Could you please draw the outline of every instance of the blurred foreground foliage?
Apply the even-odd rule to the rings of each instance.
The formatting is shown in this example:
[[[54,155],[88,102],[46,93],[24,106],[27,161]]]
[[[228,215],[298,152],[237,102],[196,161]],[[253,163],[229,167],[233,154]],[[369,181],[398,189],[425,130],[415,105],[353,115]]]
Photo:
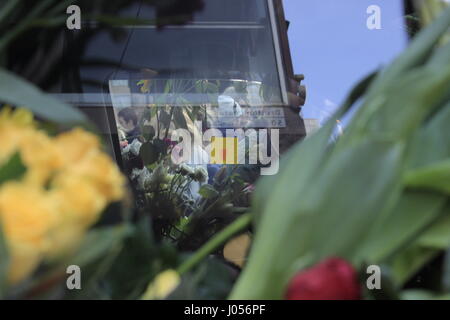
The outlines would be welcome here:
[[[443,40],[450,26],[450,9],[446,9],[435,22],[418,34],[408,49],[390,65],[365,79],[355,88],[337,114],[317,133],[292,149],[282,160],[279,175],[261,179],[256,191],[252,211],[254,215],[255,238],[248,262],[231,295],[231,299],[281,299],[290,279],[295,273],[331,256],[344,257],[365,275],[364,265],[379,264],[385,272],[381,294],[385,298],[399,297],[398,291],[420,268],[450,247],[450,43]],[[336,120],[353,110],[356,104],[360,105],[343,135],[335,142],[330,141]],[[434,290],[436,294],[448,294],[448,257],[438,285],[428,289]]]
[[[255,235],[249,258],[231,295],[231,299],[281,299],[292,275],[330,256],[342,256],[363,272],[368,264],[379,264],[384,269],[381,298],[446,298],[450,289],[450,274],[448,250],[450,246],[450,148],[450,44],[442,37],[450,25],[450,10],[446,10],[441,17],[418,35],[408,50],[389,66],[366,78],[351,92],[347,101],[329,123],[312,137],[294,147],[284,158],[277,176],[265,178],[258,185],[252,208]],[[65,257],[57,264],[42,264],[32,278],[11,289],[5,282],[9,261],[6,240],[0,235],[0,295],[7,298],[132,299],[140,298],[150,283],[167,269],[175,269],[183,276],[178,287],[167,294],[169,299],[217,299],[227,297],[237,275],[236,269],[212,255],[233,235],[246,228],[251,220],[246,215],[217,235],[193,255],[181,253],[170,242],[155,242],[151,220],[144,216],[134,221],[125,212],[112,225],[102,221],[89,232],[76,252]],[[24,77],[43,88],[52,87],[54,70],[61,62],[58,57],[51,59],[54,42],[60,32],[57,28],[48,38],[33,33],[37,26],[57,27],[65,23],[65,8],[76,1],[39,1],[11,0],[0,5],[0,102],[29,108],[40,118],[62,126],[85,125],[88,121],[79,111],[48,96],[19,76]],[[435,257],[444,256],[436,284],[417,290],[402,291],[415,273]],[[90,14],[103,23],[128,24],[133,17],[115,20],[110,17],[130,2],[124,1],[86,1]],[[188,21],[195,10],[201,8],[201,1],[156,1],[147,1],[161,6],[158,26],[166,24],[167,12],[181,9],[179,23]],[[79,265],[82,271],[83,291],[68,291],[66,287],[67,265]],[[336,141],[329,141],[336,121],[356,107],[360,105],[344,135]],[[1,179],[13,179],[15,170],[20,175],[20,164],[8,163],[0,169]],[[118,214],[117,208],[111,207],[103,216],[107,219]],[[39,54],[33,50],[37,41],[45,44]],[[11,60],[12,54],[20,54],[23,58]],[[53,63],[42,63],[47,59]]]

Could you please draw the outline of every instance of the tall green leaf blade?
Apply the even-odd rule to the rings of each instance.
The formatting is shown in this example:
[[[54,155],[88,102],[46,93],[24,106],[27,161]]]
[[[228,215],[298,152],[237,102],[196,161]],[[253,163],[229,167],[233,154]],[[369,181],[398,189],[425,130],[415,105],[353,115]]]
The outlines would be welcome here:
[[[395,253],[400,251],[410,243],[412,239],[415,239],[426,231],[426,228],[433,224],[439,217],[446,202],[446,198],[441,195],[420,191],[413,192],[411,191],[403,195],[395,206],[390,211],[383,215],[381,215],[372,223],[372,227],[365,242],[361,243],[359,252],[356,254],[357,260],[378,264],[385,262]]]
[[[84,114],[78,110],[43,93],[35,86],[23,80],[17,76],[5,70],[0,70],[0,102],[11,104],[17,106],[26,107],[38,116],[48,120],[63,124],[69,125],[87,123],[88,121]]]
[[[393,200],[385,200],[396,196],[398,170],[401,163],[403,148],[399,145],[385,142],[367,141],[334,156],[325,162],[318,161],[319,167],[309,173],[311,166],[297,166],[296,177],[308,177],[300,183],[290,175],[284,175],[290,169],[282,167],[269,200],[265,204],[265,210],[258,227],[249,260],[232,294],[231,299],[278,299],[282,297],[282,293],[289,276],[288,271],[295,261],[310,254],[314,255],[313,260],[317,261],[328,254],[339,254],[350,258],[349,253],[358,245],[358,241],[364,237],[370,225],[369,221],[381,210],[382,206],[390,204]],[[339,187],[348,178],[356,174],[358,178],[352,181],[353,183]],[[297,162],[306,156],[299,147],[296,154]],[[350,204],[358,198],[358,206]],[[278,184],[283,188],[277,188]]]
[[[435,257],[439,254],[440,250],[432,248],[422,247],[414,244],[409,247],[398,254],[395,258],[392,264],[392,275],[395,280],[397,285],[401,286],[409,280],[414,274],[418,272],[423,265]]]
[[[413,171],[408,173],[405,178],[405,184],[410,187],[417,188],[427,188],[442,192],[450,195],[450,159],[422,168]]]
[[[440,218],[430,227],[421,235],[417,242],[420,246],[444,250],[450,247],[450,207],[448,204],[443,210]]]
[[[411,146],[407,160],[407,164],[406,167],[410,170],[412,170],[438,163],[450,158],[450,103],[448,103],[426,123],[426,125],[419,131],[411,142]]]
[[[450,83],[450,67],[437,72],[428,68],[421,68],[410,72],[406,74],[387,90],[385,94],[389,99],[384,103],[380,105],[376,113],[371,116],[363,131],[373,135],[384,136],[389,139],[396,139],[408,137],[415,132],[422,123],[433,111],[450,91],[448,84]],[[422,80],[427,78],[427,82]]]
[[[260,179],[257,189],[253,196],[253,210],[255,215],[254,222],[259,223],[261,217],[266,210],[267,201],[271,198],[275,196],[274,192],[281,195],[280,202],[292,198],[300,197],[302,186],[306,185],[309,180],[313,178],[313,174],[325,159],[325,155],[334,124],[331,120],[327,125],[301,143],[294,147],[286,153],[281,161],[280,166],[281,170],[275,176],[267,176]],[[290,180],[291,186],[289,188],[284,184],[286,180]],[[300,163],[303,170],[298,170]],[[296,176],[295,180],[290,179],[294,176]]]
[[[398,179],[400,175],[404,149],[402,144],[383,141],[369,140],[356,146],[348,148],[345,152],[335,155],[329,165],[325,167],[314,189],[309,187],[309,191],[303,195],[308,198],[317,197],[316,201],[321,203],[317,211],[318,217],[314,221],[312,242],[310,248],[318,255],[318,259],[334,254],[346,257],[351,261],[355,261],[355,256],[372,225],[371,223],[381,214],[391,208],[399,198],[400,186]]]
[[[367,94],[364,103],[354,116],[352,123],[346,128],[346,134],[341,140],[346,143],[352,140],[365,130],[366,126],[370,123],[371,118],[386,101],[387,97],[386,91],[391,87],[396,84],[399,78],[405,73],[423,65],[432,52],[441,36],[447,31],[450,25],[450,6],[433,24],[419,33],[415,38],[409,48],[396,59],[388,67],[378,74]]]

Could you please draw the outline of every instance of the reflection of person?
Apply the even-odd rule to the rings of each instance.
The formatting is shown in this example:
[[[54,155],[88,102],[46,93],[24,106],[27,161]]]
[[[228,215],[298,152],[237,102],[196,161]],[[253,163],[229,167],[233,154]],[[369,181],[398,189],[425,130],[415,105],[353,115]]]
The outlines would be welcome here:
[[[126,141],[126,144],[130,144],[141,135],[140,130],[138,124],[138,118],[135,111],[131,107],[127,107],[119,111],[118,116],[118,121],[120,125],[126,133],[126,138],[124,142]]]

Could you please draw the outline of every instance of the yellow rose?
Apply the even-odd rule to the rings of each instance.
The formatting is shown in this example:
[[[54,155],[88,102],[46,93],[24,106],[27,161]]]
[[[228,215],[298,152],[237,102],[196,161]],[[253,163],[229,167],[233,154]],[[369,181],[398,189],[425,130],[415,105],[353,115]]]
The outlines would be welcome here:
[[[34,186],[20,183],[6,183],[0,189],[0,221],[4,234],[6,238],[12,259],[12,264],[10,267],[14,281],[18,281],[27,276],[33,270],[33,266],[37,265],[41,256],[49,249],[50,243],[48,235],[52,229],[54,229],[58,220],[58,214],[54,202],[49,201],[45,191]]]
[[[18,109],[14,111],[8,106],[5,107],[0,110],[0,141],[3,141],[0,145],[0,163],[7,161],[20,146],[20,142],[22,141],[24,136],[34,132],[33,115],[28,111],[24,109]]]
[[[91,152],[98,152],[100,149],[100,142],[97,136],[87,132],[80,128],[76,128],[68,132],[63,133],[56,137],[54,141],[57,148],[59,148],[61,154],[63,155],[66,165],[72,164],[82,160]]]
[[[107,154],[100,152],[90,152],[82,161],[75,163],[68,169],[75,174],[82,176],[89,180],[96,189],[99,194],[104,197],[108,202],[121,200],[124,195],[125,178],[118,169]]]
[[[9,274],[10,283],[15,284],[29,276],[42,260],[65,254],[77,247],[89,227],[94,224],[109,203],[123,199],[125,179],[115,164],[101,149],[100,141],[95,135],[78,128],[62,134],[54,138],[50,137],[43,131],[36,129],[32,114],[22,108],[12,112],[10,108],[3,108],[0,112],[0,166],[18,151],[27,170],[21,181],[7,182],[0,186],[0,224],[6,238],[11,259]]]
[[[95,186],[87,178],[67,172],[62,174],[55,179],[51,191],[52,195],[58,203],[58,207],[61,215],[67,216],[73,224],[75,222],[84,226],[88,226],[96,222],[99,216],[105,208],[108,203],[103,195],[99,194]]]
[[[29,134],[27,133],[33,130],[20,128],[12,125],[0,125],[0,165],[7,161],[15,152],[17,152],[20,147],[20,144],[22,140],[24,135]]]
[[[0,145],[0,165],[7,161],[15,152],[19,152],[23,163],[28,169],[25,176],[26,181],[35,185],[45,185],[55,170],[61,169],[62,161],[61,154],[56,148],[49,137],[44,132],[28,128],[24,128],[11,125],[0,125],[0,141],[3,141]]]
[[[50,179],[56,170],[61,169],[63,163],[62,159],[62,155],[56,147],[51,139],[41,131],[35,131],[24,135],[20,144],[20,151],[22,158],[22,160],[28,169],[25,178],[27,182],[42,186],[47,184],[48,179]]]

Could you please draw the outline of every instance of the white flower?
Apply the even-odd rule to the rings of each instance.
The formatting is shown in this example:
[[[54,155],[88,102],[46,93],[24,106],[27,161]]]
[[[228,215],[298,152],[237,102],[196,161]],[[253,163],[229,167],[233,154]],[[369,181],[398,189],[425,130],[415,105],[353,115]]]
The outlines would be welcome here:
[[[142,168],[144,169],[133,168],[132,172],[130,177],[132,180],[137,179],[137,185],[139,189],[143,190],[148,182],[149,181],[150,181],[152,175],[146,167]]]

